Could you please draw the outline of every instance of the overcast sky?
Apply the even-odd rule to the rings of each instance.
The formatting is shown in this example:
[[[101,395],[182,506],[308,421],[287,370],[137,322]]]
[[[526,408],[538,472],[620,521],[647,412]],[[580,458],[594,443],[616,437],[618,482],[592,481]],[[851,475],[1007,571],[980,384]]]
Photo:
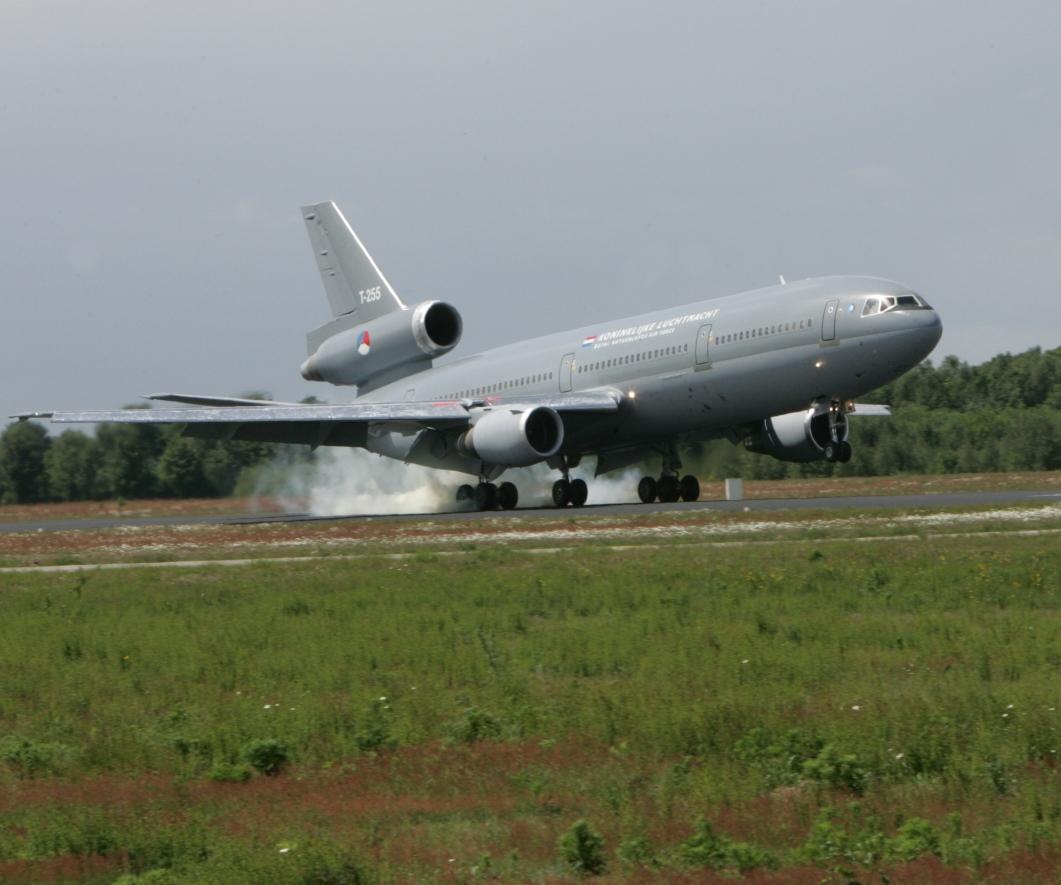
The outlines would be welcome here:
[[[341,398],[349,392],[300,380],[305,333],[330,317],[297,208],[304,203],[335,198],[406,303],[437,297],[455,303],[466,320],[461,354],[524,337],[771,284],[777,279],[846,272],[881,275],[907,283],[941,311],[946,332],[934,358],[953,353],[971,361],[1061,342],[1061,9],[1056,2],[531,2],[198,2],[4,0],[0,14],[0,415],[28,408],[115,407],[153,390],[231,394],[258,389],[283,398]]]

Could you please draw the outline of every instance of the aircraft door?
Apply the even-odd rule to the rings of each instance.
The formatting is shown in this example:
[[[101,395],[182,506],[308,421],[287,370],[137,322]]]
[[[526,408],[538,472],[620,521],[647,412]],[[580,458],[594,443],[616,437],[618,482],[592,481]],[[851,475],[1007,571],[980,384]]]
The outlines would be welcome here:
[[[560,366],[559,375],[559,388],[560,392],[570,392],[572,389],[572,373],[574,361],[574,354],[570,353],[563,356]]]
[[[708,366],[710,363],[710,355],[709,348],[712,325],[708,324],[700,327],[697,335],[695,349],[695,358],[697,366]]]
[[[838,307],[838,299],[832,299],[826,305],[823,314],[822,322],[821,337],[823,341],[830,341],[835,339],[836,335],[836,318]]]

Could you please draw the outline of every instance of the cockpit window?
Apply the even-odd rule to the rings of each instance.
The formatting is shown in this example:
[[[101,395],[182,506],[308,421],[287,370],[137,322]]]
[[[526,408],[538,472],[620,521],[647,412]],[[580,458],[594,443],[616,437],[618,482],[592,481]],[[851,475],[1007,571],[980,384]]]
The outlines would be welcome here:
[[[925,300],[920,296],[912,294],[894,295],[868,296],[865,301],[861,316],[866,317],[897,309],[902,310],[931,309]]]

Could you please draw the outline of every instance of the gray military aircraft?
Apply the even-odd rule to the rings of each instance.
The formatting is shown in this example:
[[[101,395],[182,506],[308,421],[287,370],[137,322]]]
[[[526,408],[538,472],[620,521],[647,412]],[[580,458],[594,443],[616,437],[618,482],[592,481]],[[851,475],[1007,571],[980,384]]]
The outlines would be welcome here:
[[[853,399],[909,371],[931,352],[942,334],[940,317],[920,295],[897,283],[872,277],[836,276],[803,280],[611,321],[504,346],[436,366],[433,360],[453,350],[461,339],[462,321],[457,309],[439,300],[405,306],[333,202],[303,207],[302,213],[334,318],[307,335],[309,355],[300,369],[304,379],[358,388],[354,401],[340,404],[302,404],[179,394],[155,394],[150,399],[184,404],[177,409],[28,413],[16,418],[46,417],[57,423],[175,423],[192,437],[367,448],[381,456],[478,477],[478,485],[462,484],[456,496],[482,509],[514,509],[519,493],[513,482],[494,483],[507,468],[545,463],[563,475],[551,487],[555,506],[583,506],[588,498],[587,482],[569,475],[584,456],[596,457],[595,476],[660,457],[661,474],[641,478],[637,490],[641,502],[696,500],[701,492],[696,476],[681,476],[680,449],[690,443],[720,437],[784,461],[849,461],[848,418],[850,414],[887,414],[887,407],[856,407]]]

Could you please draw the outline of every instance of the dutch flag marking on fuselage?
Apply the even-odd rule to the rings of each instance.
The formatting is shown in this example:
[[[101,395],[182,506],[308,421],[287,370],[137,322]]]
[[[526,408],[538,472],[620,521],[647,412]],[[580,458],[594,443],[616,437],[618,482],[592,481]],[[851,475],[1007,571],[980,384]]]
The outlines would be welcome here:
[[[584,338],[581,347],[588,347],[594,344],[597,338],[595,334]]]

